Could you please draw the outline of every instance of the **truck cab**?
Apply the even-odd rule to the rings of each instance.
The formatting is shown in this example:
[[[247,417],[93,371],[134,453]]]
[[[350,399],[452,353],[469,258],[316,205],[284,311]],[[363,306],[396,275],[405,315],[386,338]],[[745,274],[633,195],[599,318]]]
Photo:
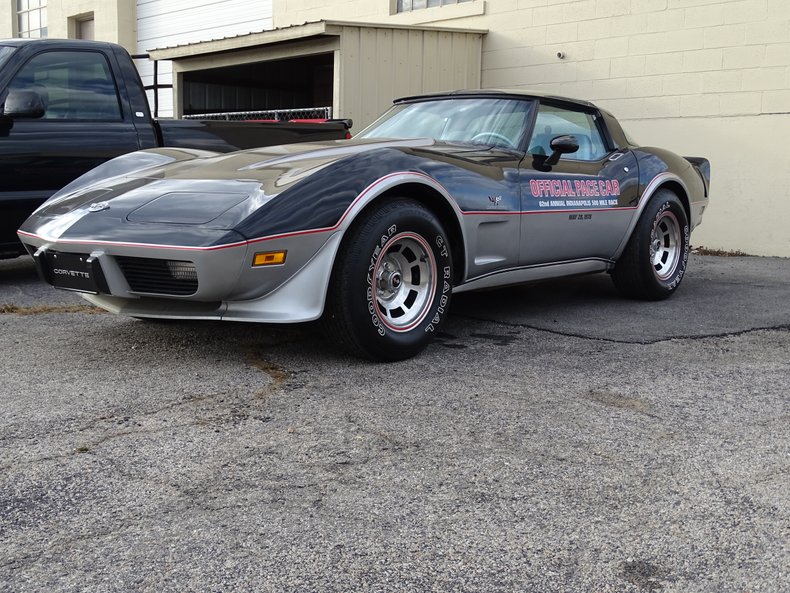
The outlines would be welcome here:
[[[0,187],[0,253],[11,255],[21,250],[14,232],[33,209],[70,181],[110,158],[139,149],[157,147],[157,135],[139,76],[127,54],[117,55],[123,49],[110,43],[57,40],[16,40],[0,41],[3,62],[0,66],[0,177],[3,181]]]

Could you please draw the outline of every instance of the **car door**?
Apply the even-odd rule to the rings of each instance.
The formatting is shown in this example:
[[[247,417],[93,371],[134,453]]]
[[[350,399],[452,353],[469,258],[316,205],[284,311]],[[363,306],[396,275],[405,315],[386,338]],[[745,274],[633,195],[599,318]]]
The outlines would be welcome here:
[[[130,114],[124,112],[118,88],[110,66],[111,54],[96,50],[45,50],[30,56],[20,67],[8,84],[2,100],[15,91],[33,91],[41,97],[44,108],[43,116],[36,118],[15,118],[12,126],[0,139],[0,178],[4,180],[0,192],[3,214],[1,244],[9,244],[15,241],[15,231],[28,215],[48,197],[80,175],[107,160],[139,148],[138,136]]]
[[[611,259],[625,234],[634,214],[639,194],[637,160],[630,150],[616,147],[605,130],[603,120],[594,108],[541,101],[528,145],[528,153],[519,170],[522,202],[520,264],[529,265],[589,259]],[[556,164],[550,164],[551,141],[560,136],[573,136],[579,147],[575,152],[561,155]]]

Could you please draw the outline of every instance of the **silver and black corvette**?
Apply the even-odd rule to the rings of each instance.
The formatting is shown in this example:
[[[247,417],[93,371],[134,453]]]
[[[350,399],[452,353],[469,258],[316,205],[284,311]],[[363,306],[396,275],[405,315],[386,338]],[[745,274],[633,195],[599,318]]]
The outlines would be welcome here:
[[[394,360],[415,355],[428,344],[444,322],[453,293],[577,274],[608,272],[624,296],[663,300],[676,290],[686,271],[690,237],[708,203],[709,163],[705,158],[678,156],[664,149],[639,147],[629,139],[612,115],[585,101],[511,91],[465,91],[401,99],[377,121],[351,140],[278,146],[223,154],[184,149],[158,149],[126,154],[95,169],[54,195],[25,222],[17,234],[35,259],[41,277],[58,288],[80,291],[89,302],[113,312],[141,318],[180,318],[285,323],[322,319],[330,334],[351,351],[371,359]]]

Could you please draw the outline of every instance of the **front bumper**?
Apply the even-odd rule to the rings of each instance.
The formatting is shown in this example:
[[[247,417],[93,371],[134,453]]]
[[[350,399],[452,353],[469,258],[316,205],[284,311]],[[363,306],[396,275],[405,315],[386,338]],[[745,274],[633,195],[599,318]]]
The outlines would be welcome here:
[[[35,259],[43,279],[59,288],[78,291],[91,303],[114,313],[137,317],[176,319],[202,319],[281,323],[291,323],[315,320],[322,315],[330,275],[342,234],[328,232],[251,242],[244,241],[219,247],[187,248],[122,244],[97,244],[86,241],[50,241],[29,233],[20,233],[20,237]],[[284,265],[253,267],[251,263],[255,253],[272,249],[285,250],[289,253]],[[68,261],[67,256],[77,263],[74,269],[53,267],[52,261]],[[90,275],[90,281],[79,275]]]

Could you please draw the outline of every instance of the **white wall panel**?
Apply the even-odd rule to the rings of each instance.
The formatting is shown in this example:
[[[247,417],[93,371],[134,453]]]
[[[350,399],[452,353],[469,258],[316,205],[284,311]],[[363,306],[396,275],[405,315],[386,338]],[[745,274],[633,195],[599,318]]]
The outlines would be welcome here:
[[[152,49],[234,36],[272,28],[272,0],[161,0],[137,0],[137,53],[144,53]],[[172,116],[172,94],[168,89],[159,92],[160,106],[159,116]],[[153,84],[153,64],[140,59],[137,63],[144,85]],[[167,61],[159,64],[159,84],[172,84],[172,67]],[[153,107],[153,97],[149,90],[149,99]]]

